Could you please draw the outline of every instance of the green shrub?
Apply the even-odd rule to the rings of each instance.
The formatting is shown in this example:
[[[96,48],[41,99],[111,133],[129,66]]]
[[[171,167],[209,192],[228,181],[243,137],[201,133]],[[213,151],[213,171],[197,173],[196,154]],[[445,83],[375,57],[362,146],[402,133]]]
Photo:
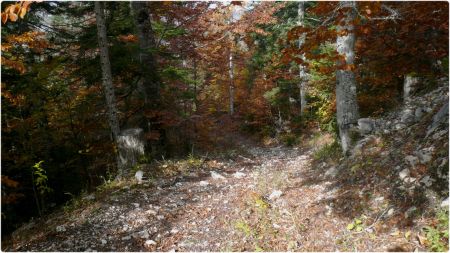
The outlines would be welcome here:
[[[342,152],[339,143],[336,141],[332,142],[334,143],[324,145],[323,147],[314,152],[313,156],[315,160],[323,160],[329,158],[336,158],[340,156]]]
[[[429,246],[428,244],[429,249],[435,252],[447,252],[449,248],[448,249],[449,235],[449,223],[448,210],[439,210],[437,214],[437,218],[438,222],[435,226],[428,226],[424,228]]]

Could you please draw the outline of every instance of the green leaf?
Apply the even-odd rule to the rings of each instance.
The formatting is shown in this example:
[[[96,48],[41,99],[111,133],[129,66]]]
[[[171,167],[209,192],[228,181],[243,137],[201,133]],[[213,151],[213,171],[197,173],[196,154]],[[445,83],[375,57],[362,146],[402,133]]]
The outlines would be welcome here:
[[[357,224],[357,225],[362,223],[363,222],[359,219],[355,219],[355,224]]]
[[[357,226],[356,228],[356,232],[357,231],[359,232],[363,230],[363,227],[361,226]]]
[[[355,224],[351,223],[347,225],[347,230],[353,230],[354,229],[354,225]]]

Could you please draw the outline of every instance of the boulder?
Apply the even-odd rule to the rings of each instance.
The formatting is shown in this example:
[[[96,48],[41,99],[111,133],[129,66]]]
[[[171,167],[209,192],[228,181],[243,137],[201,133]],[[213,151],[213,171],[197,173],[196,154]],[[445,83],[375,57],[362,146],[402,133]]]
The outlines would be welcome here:
[[[404,180],[408,175],[409,177],[410,172],[409,169],[403,169],[399,174],[400,179]]]
[[[412,166],[412,167],[416,167],[414,166],[419,163],[419,159],[415,156],[409,155],[405,157],[405,159],[406,163]]]
[[[369,134],[373,131],[375,127],[374,120],[373,120],[369,118],[362,118],[358,120],[358,129],[360,133],[366,135],[364,134]]]

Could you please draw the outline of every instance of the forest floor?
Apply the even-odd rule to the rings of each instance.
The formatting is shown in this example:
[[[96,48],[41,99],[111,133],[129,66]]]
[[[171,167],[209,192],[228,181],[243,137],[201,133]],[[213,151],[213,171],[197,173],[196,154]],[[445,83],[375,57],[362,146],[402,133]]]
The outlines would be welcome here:
[[[33,222],[17,231],[12,251],[295,251],[411,251],[422,248],[419,241],[411,233],[412,227],[397,227],[387,223],[384,216],[390,207],[381,193],[372,192],[370,205],[366,209],[374,211],[356,216],[350,211],[339,212],[339,210],[357,208],[346,195],[349,191],[342,191],[343,187],[336,179],[327,179],[325,171],[317,171],[312,166],[312,150],[282,147],[243,146],[227,159],[210,159],[197,168],[191,168],[178,175],[161,180],[139,184],[133,180],[116,183],[78,200],[71,208],[52,215],[46,220]],[[349,224],[354,224],[355,229],[348,230]],[[333,203],[342,205],[336,208]]]
[[[436,250],[445,252],[448,248],[448,210],[443,212],[442,207],[448,206],[448,80],[443,80],[442,85],[413,98],[417,108],[425,108],[426,113],[416,114],[416,118],[407,124],[399,121],[411,108],[407,107],[385,117],[387,121],[379,131],[364,135],[357,142],[350,156],[344,158],[332,144],[333,137],[319,132],[305,134],[298,147],[258,144],[242,137],[230,135],[226,138],[239,144],[225,153],[201,157],[189,157],[183,160],[166,160],[140,168],[148,178],[143,183],[133,179],[106,183],[93,193],[75,198],[63,208],[47,216],[24,225],[13,233],[11,243],[2,242],[2,250],[13,251],[417,251]]]

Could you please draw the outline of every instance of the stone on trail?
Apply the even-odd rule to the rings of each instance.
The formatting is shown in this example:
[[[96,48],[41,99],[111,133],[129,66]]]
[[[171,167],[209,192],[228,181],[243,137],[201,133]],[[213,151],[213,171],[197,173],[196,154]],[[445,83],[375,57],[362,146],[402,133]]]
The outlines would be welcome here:
[[[268,198],[271,200],[273,200],[279,198],[282,194],[283,192],[279,190],[274,190],[270,195]]]
[[[225,179],[225,177],[214,171],[211,171],[211,177],[216,180],[221,179]]]
[[[446,199],[442,201],[441,206],[442,207],[447,207],[448,209],[449,205],[449,198],[447,197]]]
[[[241,172],[237,172],[233,174],[233,177],[237,178],[241,178],[245,176],[245,174]]]
[[[400,179],[402,179],[402,180],[406,178],[408,175],[409,177],[410,172],[409,169],[403,169],[399,174]]]
[[[145,242],[145,246],[156,245],[156,242],[152,240],[146,240]]]
[[[200,181],[199,184],[201,186],[207,186],[210,184],[206,181]]]
[[[138,170],[135,174],[135,177],[139,184],[142,182],[143,176],[143,172],[142,170]]]
[[[56,228],[56,232],[65,232],[66,230],[65,226],[63,225],[58,226]]]

